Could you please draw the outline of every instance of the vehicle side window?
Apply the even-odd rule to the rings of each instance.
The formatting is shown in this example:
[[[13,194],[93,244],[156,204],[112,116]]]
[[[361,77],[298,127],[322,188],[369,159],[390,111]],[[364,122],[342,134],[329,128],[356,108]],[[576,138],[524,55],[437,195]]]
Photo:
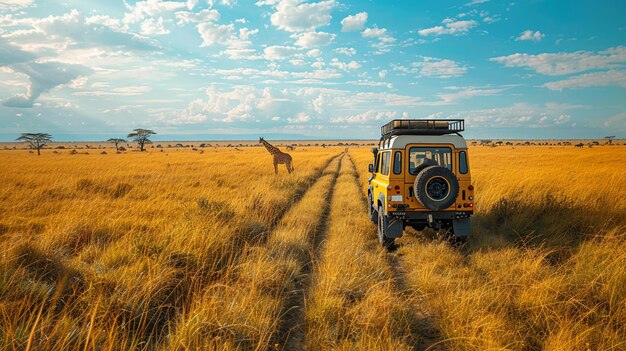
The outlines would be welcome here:
[[[378,153],[376,159],[375,169],[376,173],[380,173],[381,167],[381,153]]]
[[[384,152],[382,156],[382,160],[381,173],[384,175],[389,175],[390,167],[390,152]]]
[[[467,153],[464,151],[460,151],[459,156],[459,172],[462,174],[467,174],[468,170],[467,157]]]
[[[402,154],[400,151],[396,151],[394,154],[393,173],[396,174],[401,174],[402,168]]]

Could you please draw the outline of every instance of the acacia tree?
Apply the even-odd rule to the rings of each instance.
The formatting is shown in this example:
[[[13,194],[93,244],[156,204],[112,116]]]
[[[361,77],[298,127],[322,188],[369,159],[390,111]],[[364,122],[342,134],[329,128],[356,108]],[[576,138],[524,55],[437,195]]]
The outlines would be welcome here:
[[[134,129],[133,132],[129,133],[127,137],[133,139],[133,141],[137,142],[140,148],[140,151],[144,151],[144,145],[147,144],[151,144],[152,142],[149,138],[151,137],[149,136],[156,134],[154,131],[146,129],[142,129],[138,128],[139,129]]]
[[[48,143],[52,141],[52,135],[45,133],[22,133],[21,136],[16,139],[18,141],[22,141],[27,142],[32,149],[36,149],[39,156],[40,154],[40,150]]]
[[[117,138],[111,138],[107,140],[107,142],[114,143],[116,150],[116,152],[120,152],[119,145],[121,143],[126,142],[126,140],[125,139]]]
[[[611,145],[612,145],[612,142],[615,137],[616,136],[607,136],[604,138],[608,140],[608,144]]]

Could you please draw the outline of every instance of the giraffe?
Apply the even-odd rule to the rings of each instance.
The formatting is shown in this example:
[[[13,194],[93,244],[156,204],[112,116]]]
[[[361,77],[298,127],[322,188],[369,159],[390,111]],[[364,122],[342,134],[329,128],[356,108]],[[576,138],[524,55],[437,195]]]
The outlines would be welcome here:
[[[261,136],[258,143],[262,143],[267,150],[273,157],[273,162],[276,175],[278,172],[278,164],[285,164],[289,174],[294,171],[292,157],[288,154],[281,151],[276,147],[272,145],[268,142]]]

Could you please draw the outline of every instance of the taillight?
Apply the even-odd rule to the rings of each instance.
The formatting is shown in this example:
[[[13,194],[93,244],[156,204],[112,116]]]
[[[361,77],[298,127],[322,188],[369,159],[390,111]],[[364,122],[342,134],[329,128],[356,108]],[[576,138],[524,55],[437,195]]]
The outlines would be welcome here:
[[[400,186],[397,185],[393,188],[396,190],[400,190]]]
[[[474,189],[473,185],[469,185],[468,189],[470,190],[474,190]]]
[[[392,190],[392,186],[390,184],[387,188],[388,190]]]

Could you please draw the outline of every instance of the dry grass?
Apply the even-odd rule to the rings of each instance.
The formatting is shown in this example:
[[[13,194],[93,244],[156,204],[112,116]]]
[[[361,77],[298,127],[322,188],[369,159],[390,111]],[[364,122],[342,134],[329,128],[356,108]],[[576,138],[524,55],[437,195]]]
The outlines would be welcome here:
[[[189,150],[151,150],[147,153],[71,154],[66,150],[37,157],[23,150],[0,152],[0,349],[33,350],[224,350],[325,349],[358,350],[446,349],[463,350],[507,349],[584,350],[626,350],[626,176],[622,169],[626,151],[623,147],[572,148],[568,147],[475,147],[469,152],[477,200],[472,239],[462,250],[455,250],[435,238],[434,233],[407,231],[396,254],[386,254],[379,248],[363,202],[370,153],[367,147],[351,149],[349,157],[335,158],[344,148],[309,147],[293,151],[296,173],[274,175],[270,156],[261,148]]]

